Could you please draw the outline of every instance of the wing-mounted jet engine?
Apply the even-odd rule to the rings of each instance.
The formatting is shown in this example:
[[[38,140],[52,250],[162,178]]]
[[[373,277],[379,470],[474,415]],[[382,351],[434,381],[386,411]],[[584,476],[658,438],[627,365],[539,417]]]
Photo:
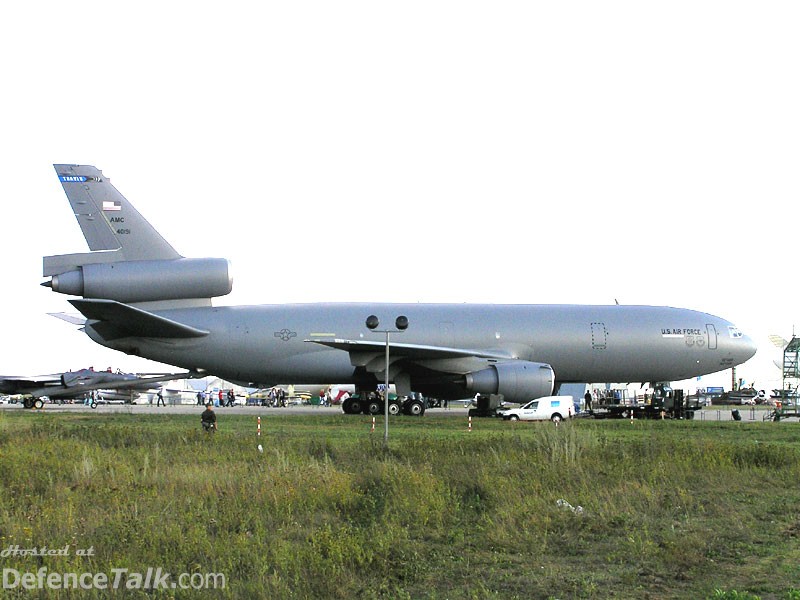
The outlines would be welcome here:
[[[550,365],[520,360],[501,362],[479,371],[465,374],[465,386],[468,391],[487,395],[494,394],[501,394],[507,402],[522,403],[538,397],[548,396],[552,394],[555,383],[555,375]]]

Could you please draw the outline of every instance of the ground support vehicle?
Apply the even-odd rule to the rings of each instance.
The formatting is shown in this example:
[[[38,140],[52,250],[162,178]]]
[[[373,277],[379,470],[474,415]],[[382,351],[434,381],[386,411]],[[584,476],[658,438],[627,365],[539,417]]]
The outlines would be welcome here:
[[[550,420],[557,424],[563,420],[573,417],[574,405],[574,400],[572,396],[549,396],[533,400],[517,408],[499,410],[497,414],[505,420],[510,420],[515,421],[519,420],[538,421]]]
[[[45,397],[41,397],[25,396],[22,401],[24,408],[29,409],[33,408],[40,409],[44,407],[45,401],[48,399]]]
[[[763,416],[763,421],[772,421],[776,422],[793,417],[800,418],[800,410],[796,402],[785,402],[777,400],[773,409]]]
[[[643,402],[628,400],[622,396],[611,396],[599,399],[593,406],[593,417],[598,418],[630,418],[634,419],[645,418],[656,419],[660,418],[683,419],[693,419],[696,411],[702,408],[701,404],[697,397],[686,397],[683,390],[674,390],[667,386],[660,386],[655,389],[653,396]]]
[[[468,416],[473,417],[492,417],[499,416],[498,412],[503,405],[503,395],[492,394],[490,395],[478,395],[473,402],[473,407],[469,409]]]

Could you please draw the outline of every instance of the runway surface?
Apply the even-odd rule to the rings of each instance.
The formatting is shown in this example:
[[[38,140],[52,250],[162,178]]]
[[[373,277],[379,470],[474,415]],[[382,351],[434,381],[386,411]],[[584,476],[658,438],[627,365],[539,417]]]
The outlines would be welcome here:
[[[100,404],[95,409],[81,404],[58,404],[48,403],[43,410],[47,412],[84,412],[102,414],[138,414],[142,415],[159,414],[198,414],[204,410],[202,406],[191,404],[159,406],[152,405]],[[215,407],[219,416],[230,415],[276,416],[281,415],[334,415],[343,414],[340,406],[325,407],[306,405],[293,405],[282,408],[274,408],[255,406]],[[697,412],[694,420],[715,422],[732,420],[732,410],[737,409],[743,422],[762,422],[764,415],[768,414],[770,408],[763,406],[754,407],[732,406],[711,406]],[[439,417],[466,418],[469,406],[459,403],[452,403],[448,409],[436,408],[427,410],[426,415]],[[0,410],[25,410],[21,404],[0,404]],[[798,422],[794,419],[785,419],[780,422]],[[395,418],[411,418],[403,415]]]

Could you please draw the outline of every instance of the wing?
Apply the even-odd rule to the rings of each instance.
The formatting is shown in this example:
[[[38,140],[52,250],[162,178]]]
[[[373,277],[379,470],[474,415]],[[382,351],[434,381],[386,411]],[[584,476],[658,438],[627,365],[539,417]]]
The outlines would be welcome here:
[[[0,393],[12,395],[27,393],[27,390],[41,388],[51,385],[60,385],[60,375],[52,374],[53,375],[29,376],[0,376]]]
[[[396,343],[392,342],[390,346],[390,358],[393,365],[402,362],[408,367],[417,367],[445,373],[463,374],[483,368],[497,361],[512,360],[519,357],[503,351],[452,348],[414,344]],[[385,343],[376,341],[337,339],[308,339],[304,342],[314,343],[348,352],[354,367],[366,367],[368,372],[379,372],[385,370]]]

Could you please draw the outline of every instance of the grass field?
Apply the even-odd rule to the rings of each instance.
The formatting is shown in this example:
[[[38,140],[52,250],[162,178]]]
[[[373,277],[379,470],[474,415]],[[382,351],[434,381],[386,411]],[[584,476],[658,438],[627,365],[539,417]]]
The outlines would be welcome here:
[[[382,420],[373,434],[367,417],[337,415],[271,416],[263,418],[261,438],[256,437],[256,417],[222,415],[218,434],[201,434],[197,416],[71,414],[0,411],[0,484],[4,493],[0,517],[0,558],[7,584],[15,579],[6,573],[97,573],[118,577],[122,590],[26,590],[21,583],[3,593],[5,597],[197,597],[196,589],[144,589],[136,574],[159,568],[172,574],[196,574],[192,586],[206,573],[224,574],[225,588],[203,592],[215,598],[800,598],[800,431],[796,423],[575,421],[560,426],[475,420],[470,433],[464,420],[437,416],[392,419],[389,450],[382,449]],[[65,556],[19,556],[8,549],[68,548]]]

